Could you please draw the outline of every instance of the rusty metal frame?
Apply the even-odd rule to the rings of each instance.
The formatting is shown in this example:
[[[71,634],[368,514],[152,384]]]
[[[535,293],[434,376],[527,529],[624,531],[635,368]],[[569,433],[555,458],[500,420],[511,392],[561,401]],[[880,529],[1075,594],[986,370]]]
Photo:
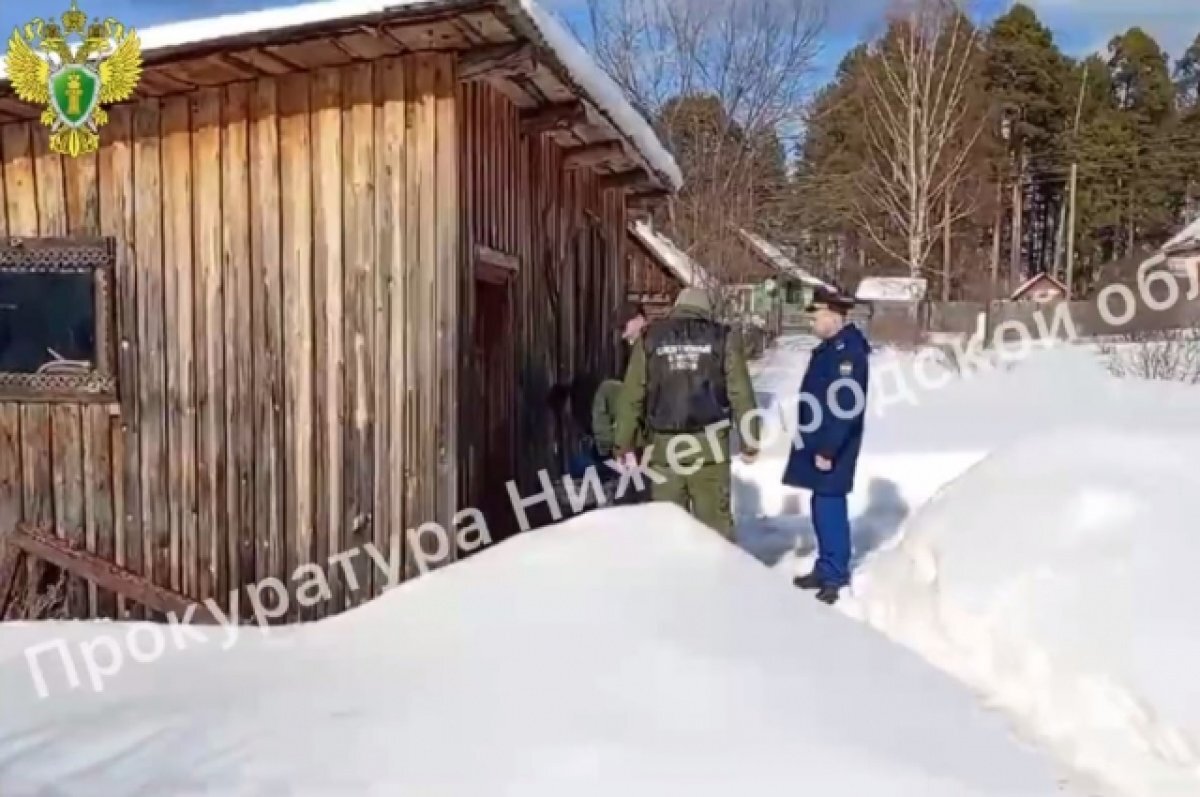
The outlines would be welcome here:
[[[88,370],[75,373],[47,373],[33,374],[0,372],[0,402],[43,403],[111,403],[117,400],[116,360],[114,318],[115,241],[111,238],[89,237],[48,238],[0,239],[0,273],[92,273],[94,278],[95,361]]]

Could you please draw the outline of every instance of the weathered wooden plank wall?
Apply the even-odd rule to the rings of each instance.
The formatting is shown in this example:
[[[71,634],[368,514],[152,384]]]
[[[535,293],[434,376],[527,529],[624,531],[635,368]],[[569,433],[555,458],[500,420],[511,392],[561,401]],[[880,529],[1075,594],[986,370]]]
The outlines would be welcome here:
[[[673,300],[682,287],[677,278],[670,274],[664,266],[645,252],[638,244],[630,242],[626,262],[628,290],[631,295],[642,296],[665,296]]]
[[[229,590],[272,575],[287,582],[297,568],[373,540],[386,550],[389,536],[430,520],[449,524],[457,503],[457,422],[460,278],[457,78],[452,54],[423,54],[219,87],[113,109],[99,155],[73,162],[47,152],[45,130],[25,122],[0,128],[0,235],[33,236],[101,231],[117,240],[116,309],[119,345],[119,406],[0,403],[0,534],[20,521],[54,522],[60,533],[165,586],[227,606]],[[334,577],[331,599],[302,614],[314,618],[360,602],[385,586],[364,554],[354,559],[358,591]],[[113,616],[132,608],[74,583],[69,594],[74,613]],[[407,573],[415,569],[413,553],[405,550]]]
[[[518,110],[507,98],[484,83],[463,84],[460,94],[462,189],[465,232],[462,339],[472,342],[480,299],[501,304],[509,323],[496,327],[486,324],[478,351],[464,351],[464,400],[460,413],[464,470],[462,492],[476,506],[509,507],[504,484],[515,477],[525,496],[538,492],[537,470],[560,467],[565,438],[552,422],[545,406],[549,387],[587,370],[604,377],[615,374],[621,355],[613,315],[625,295],[625,207],[621,192],[600,190],[591,171],[564,169],[563,150],[546,135],[522,135]],[[517,276],[506,287],[483,286],[474,279],[474,258],[478,245],[518,258]],[[489,514],[489,524],[504,532],[513,519],[504,512],[498,519]],[[494,293],[504,291],[502,302]]]

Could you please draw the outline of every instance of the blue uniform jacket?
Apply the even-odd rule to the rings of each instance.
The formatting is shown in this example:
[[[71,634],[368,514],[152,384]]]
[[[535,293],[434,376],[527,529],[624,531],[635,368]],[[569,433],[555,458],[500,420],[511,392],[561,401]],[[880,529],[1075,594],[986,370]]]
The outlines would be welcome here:
[[[847,324],[836,336],[818,345],[814,350],[802,383],[798,415],[798,433],[802,446],[793,445],[782,482],[789,486],[808,489],[823,495],[846,495],[853,490],[856,467],[864,432],[868,383],[870,345],[860,330],[852,324]],[[818,453],[832,461],[834,467],[829,471],[818,470],[814,461]],[[851,379],[861,390],[860,395],[846,382]]]

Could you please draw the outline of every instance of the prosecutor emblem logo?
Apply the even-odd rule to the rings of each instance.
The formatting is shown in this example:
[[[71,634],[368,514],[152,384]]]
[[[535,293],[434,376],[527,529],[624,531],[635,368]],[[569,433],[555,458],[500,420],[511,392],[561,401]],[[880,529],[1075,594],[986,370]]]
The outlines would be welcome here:
[[[17,96],[25,102],[45,107],[39,120],[50,130],[50,151],[74,157],[97,151],[99,145],[99,129],[109,121],[103,106],[129,99],[136,89],[141,76],[142,62],[140,42],[135,31],[112,19],[93,19],[89,24],[87,16],[74,1],[58,20],[36,18],[14,30],[9,40],[5,60],[7,76]]]

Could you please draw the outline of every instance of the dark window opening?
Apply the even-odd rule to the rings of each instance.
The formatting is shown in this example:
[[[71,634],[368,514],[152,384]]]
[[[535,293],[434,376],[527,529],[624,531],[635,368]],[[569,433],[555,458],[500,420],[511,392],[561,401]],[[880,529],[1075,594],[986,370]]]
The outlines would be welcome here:
[[[0,372],[28,374],[92,370],[96,360],[94,275],[89,270],[70,273],[16,273],[0,271]]]
[[[0,240],[0,401],[67,401],[114,400],[116,387],[113,372],[111,284],[114,248],[108,239],[61,239]]]

